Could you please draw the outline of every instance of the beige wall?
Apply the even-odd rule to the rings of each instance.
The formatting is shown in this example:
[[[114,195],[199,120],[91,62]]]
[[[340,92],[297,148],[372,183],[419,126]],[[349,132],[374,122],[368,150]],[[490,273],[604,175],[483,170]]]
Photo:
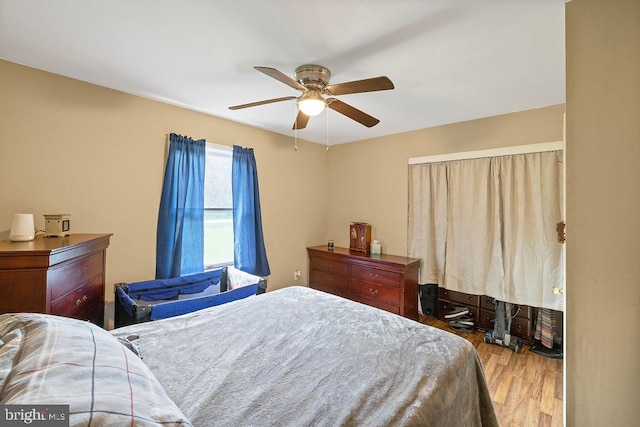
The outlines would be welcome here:
[[[406,256],[407,247],[408,159],[414,157],[536,143],[559,141],[563,140],[563,121],[564,105],[549,107],[453,124],[331,147],[329,156],[328,237],[334,239],[338,246],[348,246],[348,226],[351,221],[365,221],[371,224],[373,238],[382,241],[384,252]]]
[[[567,291],[566,323],[568,332],[566,358],[566,402],[567,426],[626,426],[640,424],[640,168],[638,164],[640,157],[640,2],[636,0],[573,0],[566,6],[567,82]]]
[[[327,152],[322,145],[301,142],[298,152],[293,150],[290,138],[198,113],[6,62],[0,60],[0,123],[4,136],[0,145],[0,179],[4,184],[0,191],[0,231],[8,232],[13,212],[33,212],[38,226],[43,226],[43,213],[71,213],[73,231],[114,233],[108,253],[107,283],[108,319],[112,312],[112,283],[153,278],[155,268],[155,239],[158,203],[162,183],[166,133],[175,132],[221,144],[251,146],[255,148],[259,172],[265,238],[272,271],[269,289],[307,282],[306,246],[324,244],[330,237],[340,246],[348,246],[348,223],[356,219],[372,223],[374,238],[382,240],[385,253],[405,254],[407,237],[407,162],[409,157],[562,140],[562,105],[471,121],[331,147]],[[293,271],[301,269],[304,277],[298,282],[293,282]]]
[[[323,146],[299,141],[299,150],[295,152],[290,138],[209,116],[6,62],[0,61],[0,214],[0,232],[7,236],[14,212],[34,213],[37,227],[44,227],[44,213],[71,213],[73,233],[114,233],[107,254],[107,300],[113,301],[113,283],[151,279],[155,273],[155,245],[157,214],[164,168],[166,135],[172,131],[224,145],[238,145],[254,147],[258,166],[265,237],[272,273],[268,288],[275,289],[292,284],[295,269],[306,271],[306,246],[322,243],[325,239],[327,194],[326,185],[327,155]],[[107,308],[107,317],[111,318],[113,308],[111,302]]]

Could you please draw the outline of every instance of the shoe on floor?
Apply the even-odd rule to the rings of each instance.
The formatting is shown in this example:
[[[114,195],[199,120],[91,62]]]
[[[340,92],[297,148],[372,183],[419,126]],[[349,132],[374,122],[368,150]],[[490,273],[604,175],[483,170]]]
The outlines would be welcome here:
[[[475,325],[473,321],[469,322],[470,321],[465,321],[453,320],[449,322],[449,326],[453,327],[454,328],[473,328]]]
[[[459,317],[469,314],[469,311],[467,307],[458,306],[460,307],[455,307],[446,314],[445,314],[444,318],[447,319]]]
[[[473,321],[473,317],[469,316],[462,316],[452,320],[452,322],[456,322],[462,325],[469,326],[473,326],[477,323]]]

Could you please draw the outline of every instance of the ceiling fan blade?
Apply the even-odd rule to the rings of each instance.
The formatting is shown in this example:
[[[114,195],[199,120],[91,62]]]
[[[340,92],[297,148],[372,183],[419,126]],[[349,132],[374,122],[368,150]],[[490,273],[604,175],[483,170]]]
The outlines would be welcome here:
[[[329,108],[342,114],[358,122],[367,127],[372,127],[379,123],[379,120],[365,113],[350,105],[338,100],[334,98],[329,98],[327,103]]]
[[[258,106],[271,103],[279,102],[289,100],[297,99],[297,97],[293,96],[287,96],[289,97],[284,97],[260,101],[244,104],[229,107],[230,110],[236,110],[251,107]]]
[[[355,81],[348,82],[329,85],[325,88],[329,93],[334,96],[347,94],[368,92],[386,90],[394,89],[394,86],[390,79],[385,76],[378,77]]]
[[[253,68],[283,83],[295,89],[303,91],[306,89],[302,84],[276,69],[269,67],[256,66]]]
[[[306,127],[310,117],[300,111],[299,110],[296,119],[292,128],[292,130],[298,130],[303,129]]]

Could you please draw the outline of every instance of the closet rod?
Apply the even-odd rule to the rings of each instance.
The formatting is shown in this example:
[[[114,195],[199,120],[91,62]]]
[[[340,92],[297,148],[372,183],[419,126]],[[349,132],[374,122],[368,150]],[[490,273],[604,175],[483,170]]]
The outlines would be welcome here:
[[[489,149],[451,153],[427,156],[408,158],[408,164],[410,165],[469,159],[501,156],[551,151],[564,150],[564,141],[555,141],[553,142],[538,143]]]

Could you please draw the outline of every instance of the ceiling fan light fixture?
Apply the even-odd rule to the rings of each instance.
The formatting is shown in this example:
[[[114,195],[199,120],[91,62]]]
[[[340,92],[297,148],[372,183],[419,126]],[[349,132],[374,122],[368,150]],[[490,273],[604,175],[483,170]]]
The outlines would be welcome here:
[[[235,110],[295,99],[298,112],[292,129],[298,130],[305,128],[311,116],[318,116],[326,107],[367,127],[375,126],[379,120],[356,108],[335,98],[333,96],[394,89],[393,83],[385,76],[371,78],[335,84],[328,84],[332,73],[325,67],[313,64],[306,64],[296,68],[294,72],[295,80],[274,68],[259,66],[253,68],[303,93],[299,96],[290,96],[263,100],[229,107],[230,110]],[[324,99],[323,94],[329,97]]]
[[[316,116],[320,114],[324,110],[326,106],[326,102],[324,98],[316,91],[308,91],[300,97],[297,102],[298,107],[300,111],[308,116]]]

